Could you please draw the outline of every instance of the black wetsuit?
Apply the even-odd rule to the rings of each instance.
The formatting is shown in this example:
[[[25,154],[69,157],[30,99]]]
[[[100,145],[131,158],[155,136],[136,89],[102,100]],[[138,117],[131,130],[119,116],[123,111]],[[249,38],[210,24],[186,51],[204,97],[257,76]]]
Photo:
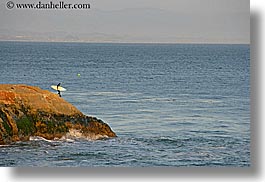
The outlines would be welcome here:
[[[60,90],[58,88],[59,87],[61,83],[60,83],[57,85],[57,89],[59,97],[61,97]]]

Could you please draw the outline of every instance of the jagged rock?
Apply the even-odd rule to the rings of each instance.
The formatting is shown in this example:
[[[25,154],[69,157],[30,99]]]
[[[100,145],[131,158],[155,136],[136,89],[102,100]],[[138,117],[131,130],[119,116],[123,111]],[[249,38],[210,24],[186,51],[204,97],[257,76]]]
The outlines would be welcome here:
[[[40,136],[49,139],[59,138],[63,137],[76,135],[78,137],[82,137],[90,139],[100,139],[108,137],[116,137],[116,135],[106,123],[94,117],[84,115],[75,107],[57,95],[46,90],[43,90],[38,87],[23,85],[18,85],[2,84],[0,87],[0,144],[6,144],[18,141],[22,141],[29,140],[29,136]]]

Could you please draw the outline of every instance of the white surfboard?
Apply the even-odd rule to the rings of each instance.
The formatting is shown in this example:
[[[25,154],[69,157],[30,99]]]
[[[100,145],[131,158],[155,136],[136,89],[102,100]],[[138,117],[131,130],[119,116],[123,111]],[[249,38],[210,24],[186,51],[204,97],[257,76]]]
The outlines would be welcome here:
[[[57,91],[57,90],[62,91],[66,91],[66,89],[60,86],[58,86],[58,90],[56,85],[52,85],[51,88]]]

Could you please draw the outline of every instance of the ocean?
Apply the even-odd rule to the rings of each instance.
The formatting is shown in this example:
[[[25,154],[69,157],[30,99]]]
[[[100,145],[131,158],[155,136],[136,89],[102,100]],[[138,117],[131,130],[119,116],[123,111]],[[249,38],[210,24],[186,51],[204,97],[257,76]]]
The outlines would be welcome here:
[[[58,167],[62,166],[77,167],[158,167],[162,166],[177,167],[191,167],[195,166],[216,167],[222,166],[237,167],[250,167],[251,163],[250,158],[250,45],[200,44],[139,44],[83,43],[0,42],[0,84],[26,84],[36,86],[57,93],[49,87],[59,83],[68,90],[62,93],[63,98],[75,106],[86,115],[91,115],[101,119],[109,125],[119,137],[105,140],[92,141],[80,139],[56,141],[48,140],[38,137],[31,137],[31,141],[0,146],[0,166],[39,166]]]

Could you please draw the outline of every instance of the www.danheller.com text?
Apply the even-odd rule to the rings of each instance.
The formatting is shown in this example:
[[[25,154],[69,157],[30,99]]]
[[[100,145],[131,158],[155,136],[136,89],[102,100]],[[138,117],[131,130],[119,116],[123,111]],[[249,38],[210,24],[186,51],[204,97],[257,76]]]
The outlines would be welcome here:
[[[14,9],[12,8],[21,9],[66,9],[64,10],[71,9],[90,9],[91,5],[88,3],[74,3],[76,4],[70,3],[65,3],[64,1],[54,2],[53,1],[45,2],[45,3],[40,1],[37,3],[14,3],[13,1],[9,1],[6,3],[6,7],[9,9]]]

